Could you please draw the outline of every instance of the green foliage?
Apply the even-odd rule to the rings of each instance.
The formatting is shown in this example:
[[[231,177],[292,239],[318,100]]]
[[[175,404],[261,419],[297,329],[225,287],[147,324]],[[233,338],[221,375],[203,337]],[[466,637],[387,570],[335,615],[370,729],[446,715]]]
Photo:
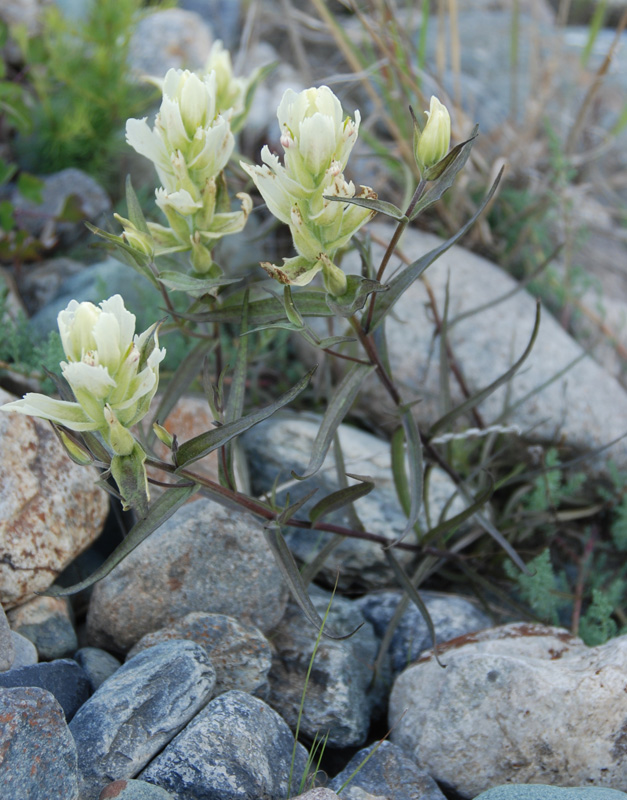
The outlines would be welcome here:
[[[587,645],[593,646],[602,644],[617,634],[617,625],[611,616],[615,607],[609,595],[598,589],[592,589],[592,601],[580,622],[578,633]],[[624,581],[619,583],[621,592],[624,590]]]
[[[565,606],[564,597],[559,595],[565,589],[565,582],[564,577],[555,575],[551,561],[550,552],[548,548],[528,563],[529,575],[522,573],[509,561],[505,562],[504,567],[506,574],[516,581],[518,591],[522,599],[527,602],[534,613],[541,619],[554,625],[559,625],[559,613]]]

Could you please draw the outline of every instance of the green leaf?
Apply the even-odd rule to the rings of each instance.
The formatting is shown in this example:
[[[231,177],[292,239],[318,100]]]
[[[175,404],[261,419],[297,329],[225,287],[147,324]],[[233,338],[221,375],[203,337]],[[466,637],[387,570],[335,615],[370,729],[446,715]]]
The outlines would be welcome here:
[[[352,503],[371,492],[375,485],[371,477],[348,474],[347,476],[360,481],[357,484],[340,489],[328,495],[317,503],[309,512],[309,518],[313,526],[324,517]]]
[[[536,308],[536,317],[534,326],[531,337],[527,346],[521,357],[514,364],[511,368],[492,383],[472,396],[435,422],[429,430],[428,437],[431,438],[439,431],[447,427],[456,419],[461,415],[475,407],[490,395],[503,384],[508,382],[519,369],[531,353],[539,331],[541,312],[541,306],[539,301],[537,301]]]
[[[201,278],[181,272],[171,271],[159,272],[158,280],[170,289],[176,291],[183,291],[195,297],[199,297],[212,291],[219,287],[239,282],[240,278],[229,278],[225,276],[217,278]]]
[[[132,452],[126,455],[114,455],[111,460],[110,467],[111,474],[123,499],[123,507],[125,511],[132,507],[142,519],[148,515],[148,491],[146,471],[145,467],[146,453],[139,444],[135,443]]]
[[[276,523],[282,525],[295,516],[301,509],[317,492],[319,488],[314,488],[303,496],[293,503],[286,506],[276,518]],[[287,502],[289,503],[289,494]]]
[[[42,193],[44,186],[44,181],[35,176],[25,172],[21,172],[17,181],[17,186],[18,190],[23,197],[35,204],[41,204],[43,200]]]
[[[312,453],[310,461],[303,474],[299,476],[292,472],[294,478],[302,480],[316,473],[322,465],[337,429],[349,411],[365,378],[373,372],[374,365],[355,364],[347,373],[330,399],[312,448]]]
[[[324,199],[344,203],[348,203],[367,208],[390,217],[398,221],[407,222],[408,218],[403,211],[390,202],[372,199],[355,197],[350,198],[346,197],[324,195]]]
[[[17,165],[6,161],[0,157],[0,186],[5,184],[9,182],[18,169]]]
[[[478,126],[475,126],[473,133],[469,139],[457,145],[441,160],[426,171],[424,175],[425,180],[435,182],[441,177],[446,170],[452,167],[462,154],[462,151],[469,153],[471,148],[466,150],[468,144],[473,142],[477,136]],[[455,169],[455,175],[463,167],[467,159],[468,155],[466,155],[464,162],[461,166]]]
[[[270,416],[282,407],[288,404],[306,388],[316,368],[314,367],[293,387],[268,406],[251,414],[195,437],[181,444],[177,452],[178,469],[202,458],[211,452]]]
[[[130,267],[143,276],[146,277],[155,288],[159,288],[157,280],[154,274],[148,265],[152,262],[148,255],[141,253],[123,242],[120,236],[114,235],[95,226],[86,220],[85,222],[86,227],[95,234],[112,244],[115,255],[120,261]]]
[[[370,331],[372,332],[382,321],[403,293],[431,264],[464,236],[476,221],[494,194],[500,181],[503,171],[501,170],[491,188],[475,213],[471,218],[456,234],[428,253],[416,260],[392,280],[388,285],[388,292],[376,298],[376,304]]]
[[[332,347],[337,344],[352,342],[356,341],[356,337],[346,336],[332,336],[334,337],[329,337],[319,340],[315,347],[322,349],[327,349]]]
[[[126,189],[126,198],[129,221],[140,231],[149,235],[149,230],[139,201],[132,185],[131,176],[127,175],[125,187]]]
[[[383,292],[387,291],[387,286],[383,285],[375,280],[367,279],[357,275],[347,275],[347,290],[342,296],[338,297],[327,294],[326,301],[331,311],[338,316],[349,318],[363,308],[369,295],[373,293]]]
[[[14,208],[13,203],[8,200],[0,201],[0,227],[3,232],[7,233],[15,229]]]
[[[490,475],[489,477],[489,485],[470,505],[461,512],[445,520],[424,534],[422,541],[425,544],[437,539],[443,537],[450,532],[458,529],[461,524],[478,513],[489,501],[492,496],[494,489],[494,483]]]
[[[392,444],[392,465],[395,484],[399,490],[399,500],[408,517],[406,527],[395,543],[402,540],[417,523],[422,505],[423,485],[423,468],[422,447],[419,430],[409,408],[401,410],[402,436],[394,436]],[[403,443],[407,441],[407,454],[405,459]],[[409,468],[409,477],[406,473],[406,462]]]
[[[254,301],[249,304],[249,325],[254,326],[272,325],[281,322],[286,322],[285,311],[283,304],[279,299],[273,297],[266,299]],[[182,319],[195,322],[240,323],[241,315],[241,302],[239,298],[243,295],[243,291],[240,295],[236,294],[227,301],[223,307],[196,314],[189,314],[183,313],[176,315]],[[306,290],[299,292],[297,296],[299,313],[303,316],[332,316],[332,312],[327,305],[326,296],[323,292]]]
[[[175,513],[199,488],[196,484],[186,484],[169,487],[151,506],[146,517],[135,524],[122,542],[100,567],[86,579],[70,587],[53,586],[39,594],[56,597],[74,594],[87,588],[106,576],[129,554],[145,539]]]

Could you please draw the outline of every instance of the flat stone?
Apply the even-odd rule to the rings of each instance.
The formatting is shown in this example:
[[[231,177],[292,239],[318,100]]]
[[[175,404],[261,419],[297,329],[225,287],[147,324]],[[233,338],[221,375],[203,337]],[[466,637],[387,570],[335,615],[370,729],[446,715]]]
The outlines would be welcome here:
[[[386,740],[369,746],[356,753],[343,770],[328,783],[328,788],[338,792],[346,781],[351,780],[341,793],[343,800],[364,800],[364,792],[370,796],[392,798],[396,800],[447,800],[428,773],[421,769],[397,746]],[[357,775],[352,774],[359,768]]]
[[[75,652],[78,646],[78,642],[71,615],[71,607],[67,598],[37,597],[17,607],[8,612],[8,618],[12,629],[29,639],[36,647],[40,660],[50,660],[62,658],[69,656]]]
[[[624,666],[627,655],[627,636],[618,637],[601,646],[589,648],[566,631],[521,623],[487,631],[449,642],[439,657],[446,668],[439,667],[432,654],[425,654],[397,678],[391,693],[389,721],[392,741],[399,745],[441,784],[468,798],[513,779],[523,783],[552,783],[566,787],[593,786],[623,790],[627,788],[627,753],[626,740],[627,696]]]
[[[89,643],[114,652],[125,652],[145,634],[171,624],[192,611],[205,611],[232,616],[265,631],[275,626],[283,615],[287,599],[287,589],[265,540],[261,524],[248,514],[227,510],[209,500],[203,499],[182,507],[96,586],[92,595],[87,619]]]
[[[77,745],[82,800],[96,800],[101,790],[112,780],[135,777],[140,771],[185,725],[210,699],[215,683],[215,672],[204,649],[193,642],[173,641],[157,645],[135,656],[110,677],[80,710],[69,726]]]
[[[627,795],[623,792],[608,788],[589,787],[561,787],[543,784],[524,785],[520,784],[510,784],[490,789],[480,794],[475,800],[625,800]]]
[[[9,625],[4,611],[0,604],[0,672],[3,672],[11,668],[15,659],[15,649]]]
[[[211,29],[198,13],[175,8],[158,10],[140,19],[131,38],[129,57],[129,66],[138,77],[149,75],[163,78],[169,68],[194,70],[204,67],[209,55],[213,37]]]
[[[242,623],[235,619],[224,615],[201,612],[193,612],[169,627],[147,634],[128,653],[127,660],[140,652],[161,642],[176,639],[191,640],[202,646],[206,651],[216,672],[216,684],[214,690],[214,696],[233,689],[238,689],[265,699],[269,691],[268,676],[272,661],[272,650],[266,638],[256,627]]]
[[[172,800],[172,796],[162,788],[145,782],[140,780],[133,780],[121,779],[112,782],[105,787],[100,794],[98,800]]]
[[[5,688],[28,687],[36,687],[45,690],[55,697],[65,715],[68,723],[90,695],[90,686],[86,675],[76,662],[70,659],[61,659],[53,661],[16,668],[0,673],[0,687]]]
[[[8,799],[49,800],[79,800],[76,747],[66,724],[62,709],[50,693],[40,688],[25,687],[21,688],[0,688],[0,771],[2,775],[3,796]]]
[[[268,800],[284,800],[288,795],[288,783],[294,745],[294,738],[288,726],[280,716],[261,700],[239,691],[230,691],[212,700],[141,774],[140,778],[165,788],[177,800],[189,800],[190,796],[208,800],[248,800],[253,797]],[[298,787],[305,768],[307,755],[305,748],[297,744],[291,787]]]
[[[67,456],[48,423],[22,414],[0,412],[0,601],[6,610],[23,602],[37,592],[47,589],[64,568],[99,535],[110,507],[106,493],[95,485],[97,471],[74,464]],[[0,389],[0,403],[10,402],[16,398]]]
[[[121,665],[120,661],[112,655],[100,648],[84,647],[75,652],[73,658],[82,668],[85,672],[88,678],[92,692],[94,692],[119,669]]]
[[[15,656],[12,666],[13,669],[20,667],[29,666],[38,663],[38,654],[35,645],[28,639],[15,631],[11,631],[11,638],[12,638]]]

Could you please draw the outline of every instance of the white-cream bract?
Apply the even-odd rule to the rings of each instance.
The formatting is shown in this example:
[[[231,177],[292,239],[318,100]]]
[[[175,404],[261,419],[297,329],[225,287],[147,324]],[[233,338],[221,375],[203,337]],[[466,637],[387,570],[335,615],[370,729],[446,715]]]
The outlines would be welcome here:
[[[451,130],[451,123],[448,109],[433,95],[430,100],[430,110],[425,112],[428,118],[427,122],[416,144],[416,158],[419,164],[423,169],[427,169],[438,163],[448,152],[450,146]]]

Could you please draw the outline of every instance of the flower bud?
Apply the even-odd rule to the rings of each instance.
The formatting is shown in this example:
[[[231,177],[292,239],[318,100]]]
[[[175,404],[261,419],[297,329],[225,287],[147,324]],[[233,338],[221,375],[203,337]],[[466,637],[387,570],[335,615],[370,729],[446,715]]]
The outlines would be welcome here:
[[[430,101],[430,110],[425,112],[428,118],[422,133],[418,133],[416,125],[415,127],[414,148],[416,161],[421,170],[426,170],[438,163],[448,152],[450,144],[451,126],[449,113],[445,106],[433,95]]]

